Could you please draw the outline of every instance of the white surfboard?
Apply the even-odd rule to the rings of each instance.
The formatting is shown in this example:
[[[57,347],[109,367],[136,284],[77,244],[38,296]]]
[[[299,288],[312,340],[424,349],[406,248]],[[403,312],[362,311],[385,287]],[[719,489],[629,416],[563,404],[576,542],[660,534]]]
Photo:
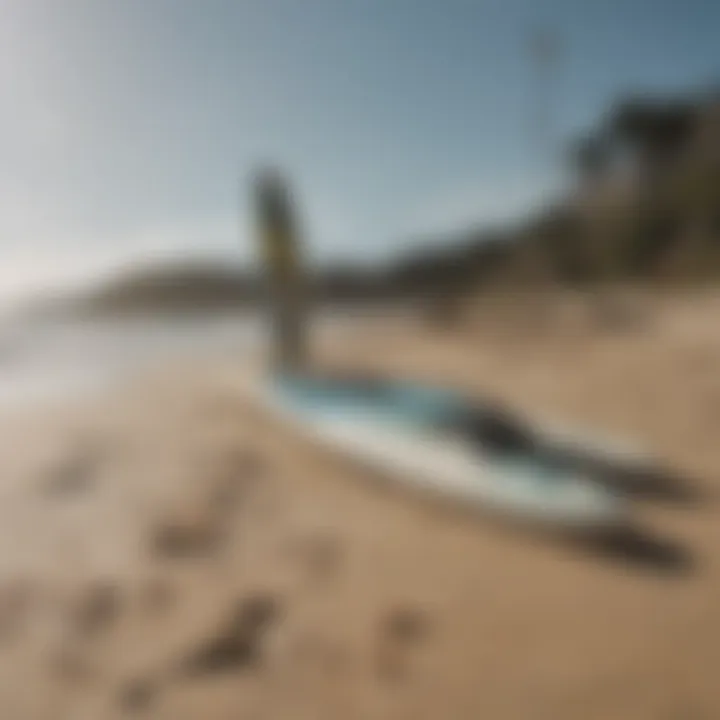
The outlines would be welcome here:
[[[330,380],[275,376],[255,386],[255,395],[262,405],[312,439],[357,461],[410,488],[431,492],[442,497],[528,522],[567,528],[593,528],[617,525],[626,518],[626,501],[608,489],[580,475],[520,453],[495,453],[443,420],[452,415],[456,400],[449,394],[427,388],[389,383],[373,388]]]

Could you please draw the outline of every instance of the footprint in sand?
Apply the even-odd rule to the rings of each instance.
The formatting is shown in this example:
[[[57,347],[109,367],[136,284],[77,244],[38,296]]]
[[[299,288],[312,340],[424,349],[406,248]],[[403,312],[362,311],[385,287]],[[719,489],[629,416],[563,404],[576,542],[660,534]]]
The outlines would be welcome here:
[[[156,614],[161,613],[169,609],[174,604],[177,599],[177,594],[171,582],[168,578],[160,577],[151,577],[140,590],[140,601],[144,610],[152,614]]]
[[[207,487],[200,502],[192,504],[188,502],[171,511],[165,519],[160,520],[152,532],[150,543],[152,554],[162,558],[187,558],[208,556],[219,550],[226,540],[230,531],[233,515],[255,490],[259,475],[263,472],[262,459],[250,451],[243,450],[233,454],[219,470],[215,469],[215,475],[205,480]]]
[[[57,465],[50,470],[43,482],[43,489],[46,494],[52,497],[59,498],[73,497],[88,490],[97,477],[103,458],[103,451],[97,442],[93,440],[88,440],[75,448],[59,461]]]
[[[345,555],[345,549],[339,535],[329,531],[319,530],[315,531],[308,531],[297,536],[292,536],[283,542],[290,561],[300,564],[314,583],[326,583],[335,578],[342,569]]]
[[[383,681],[396,682],[406,679],[408,673],[413,649],[429,633],[430,621],[426,614],[417,609],[409,607],[398,607],[393,609],[382,618],[379,629],[380,634],[376,648],[376,670],[378,675]]]
[[[150,541],[151,552],[154,556],[165,559],[174,558],[191,558],[204,557],[212,554],[220,548],[225,536],[225,529],[213,513],[204,512],[199,509],[161,522],[153,529]]]
[[[20,579],[6,581],[0,589],[0,642],[7,642],[17,637],[21,632],[33,607],[38,599],[38,588],[28,581]]]
[[[119,585],[109,580],[97,583],[82,591],[70,608],[70,626],[80,635],[84,637],[94,636],[109,627],[119,616],[122,605],[122,594]]]
[[[237,603],[229,617],[223,619],[215,633],[188,653],[168,675],[137,677],[130,680],[118,690],[117,705],[127,714],[143,713],[152,705],[161,687],[161,677],[170,681],[175,673],[186,678],[257,668],[261,661],[267,632],[280,616],[280,604],[277,598],[271,595],[260,594],[246,598]]]
[[[289,657],[296,667],[305,669],[312,668],[318,670],[325,676],[334,680],[345,674],[351,664],[351,655],[347,647],[340,641],[322,631],[306,630],[294,638],[289,649]]]
[[[157,694],[158,688],[156,683],[150,678],[136,678],[126,683],[120,690],[118,696],[118,704],[123,711],[127,714],[133,714],[142,712],[148,709],[151,705]]]
[[[422,639],[429,629],[429,619],[424,613],[416,609],[404,607],[400,607],[392,610],[384,619],[382,625],[384,635],[392,641],[398,643],[405,645]]]
[[[249,448],[235,448],[220,463],[220,467],[213,485],[210,501],[213,509],[221,513],[227,513],[235,509],[250,498],[251,494],[256,490],[258,483],[267,475],[267,466],[266,459],[258,452]]]
[[[77,685],[91,681],[95,676],[96,668],[85,652],[71,643],[67,643],[56,650],[51,656],[50,660],[51,668],[55,675],[57,677],[65,683]]]

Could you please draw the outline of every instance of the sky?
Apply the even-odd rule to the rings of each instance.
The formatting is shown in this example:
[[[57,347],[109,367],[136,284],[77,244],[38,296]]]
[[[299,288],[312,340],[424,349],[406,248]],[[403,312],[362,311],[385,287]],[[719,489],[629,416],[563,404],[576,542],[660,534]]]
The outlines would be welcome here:
[[[295,189],[311,257],[318,262],[339,259],[373,261],[397,254],[421,238],[511,218],[530,211],[562,186],[561,145],[597,122],[613,100],[630,91],[672,91],[716,82],[720,73],[720,3],[710,0],[337,0],[0,0],[0,297],[79,281],[133,262],[193,256],[251,263],[254,256],[247,192],[254,168],[268,163],[283,168]],[[563,48],[550,79],[549,122],[543,145],[533,129],[538,87],[526,44],[532,30],[540,27],[552,28]]]

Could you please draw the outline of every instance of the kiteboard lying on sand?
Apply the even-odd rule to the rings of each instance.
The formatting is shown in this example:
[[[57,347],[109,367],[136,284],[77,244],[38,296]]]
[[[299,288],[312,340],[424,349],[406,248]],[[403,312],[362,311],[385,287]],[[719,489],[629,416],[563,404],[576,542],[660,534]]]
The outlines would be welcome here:
[[[439,496],[522,521],[568,529],[604,528],[619,525],[626,517],[626,500],[565,464],[560,456],[538,452],[532,437],[491,409],[473,406],[451,392],[412,383],[278,373],[255,385],[255,395],[262,405],[320,444],[341,453],[409,487],[432,492]]]

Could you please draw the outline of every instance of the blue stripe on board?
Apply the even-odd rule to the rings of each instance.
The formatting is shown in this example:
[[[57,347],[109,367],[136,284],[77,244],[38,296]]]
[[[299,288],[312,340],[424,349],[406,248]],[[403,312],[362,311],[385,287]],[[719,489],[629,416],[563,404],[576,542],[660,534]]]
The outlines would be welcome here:
[[[310,414],[332,412],[351,412],[373,413],[386,418],[395,418],[400,421],[427,424],[439,424],[455,417],[464,410],[465,405],[459,398],[449,391],[413,383],[342,380],[326,377],[316,377],[280,375],[274,377],[274,386],[285,401]]]

